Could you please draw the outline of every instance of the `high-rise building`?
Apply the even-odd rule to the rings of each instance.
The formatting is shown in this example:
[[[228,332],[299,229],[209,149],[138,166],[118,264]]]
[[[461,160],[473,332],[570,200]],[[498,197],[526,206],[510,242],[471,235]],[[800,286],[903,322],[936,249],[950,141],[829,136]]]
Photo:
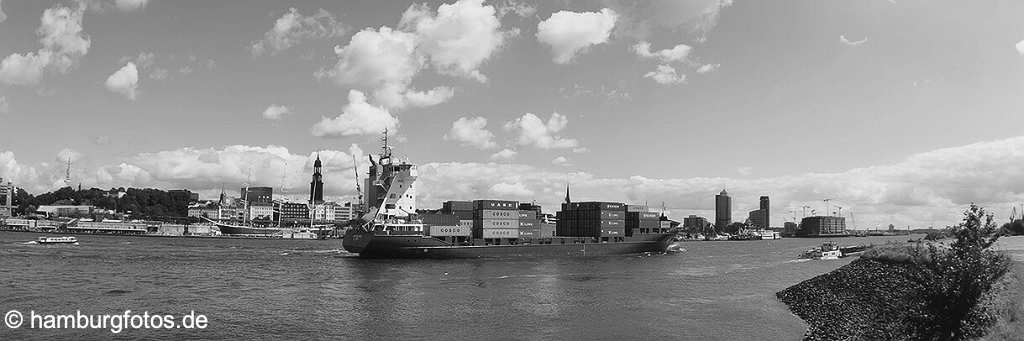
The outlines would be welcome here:
[[[309,203],[313,205],[321,204],[324,202],[323,197],[323,186],[324,186],[322,178],[322,164],[318,154],[316,159],[314,163],[314,172],[313,172],[310,190],[310,196]]]
[[[759,207],[762,212],[763,218],[764,229],[770,228],[770,204],[768,196],[760,196],[760,205]]]
[[[725,189],[723,189],[720,194],[716,195],[716,213],[715,226],[720,231],[732,222],[731,199]]]

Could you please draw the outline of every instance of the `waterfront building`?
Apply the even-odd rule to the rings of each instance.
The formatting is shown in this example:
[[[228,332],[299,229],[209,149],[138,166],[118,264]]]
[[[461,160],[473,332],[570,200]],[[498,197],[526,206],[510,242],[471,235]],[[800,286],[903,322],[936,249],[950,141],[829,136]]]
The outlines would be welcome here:
[[[350,202],[346,202],[346,203],[338,205],[333,206],[334,210],[334,214],[335,222],[345,222],[354,219],[356,214],[354,205]]]
[[[256,222],[266,224],[273,221],[274,213],[274,207],[272,203],[257,202],[249,205],[248,208],[248,220],[255,223]]]
[[[41,205],[35,211],[46,214],[47,217],[77,217],[92,214],[95,208],[90,205]]]
[[[13,197],[16,193],[16,189],[12,183],[8,181],[5,184],[3,178],[0,178],[0,218],[5,217],[13,217]]]
[[[798,224],[794,222],[785,222],[784,225],[783,232],[783,236],[791,237],[796,235],[798,228]]]
[[[815,237],[838,236],[846,234],[846,226],[844,217],[834,216],[812,216],[803,218],[796,233],[797,236],[808,237]]]
[[[763,230],[768,229],[767,220],[767,211],[763,209],[759,209],[748,212],[748,224],[750,228]]]
[[[314,164],[314,171],[312,176],[312,180],[310,184],[310,194],[309,203],[312,205],[322,204],[324,201],[323,197],[324,187],[322,172],[322,164],[318,154]]]
[[[683,218],[683,227],[685,231],[692,233],[705,233],[711,226],[710,222],[706,218],[694,215],[692,215]]]
[[[732,223],[731,199],[725,189],[723,189],[720,194],[716,195],[716,209],[715,226],[718,231],[722,231],[727,226]]]
[[[271,204],[273,201],[273,187],[243,187],[240,191],[242,200],[247,201],[251,204],[256,203],[260,203]]]
[[[761,225],[764,230],[770,228],[770,204],[768,196],[760,196],[760,204],[759,208],[762,212],[763,216],[763,225]]]
[[[309,206],[304,203],[282,202],[278,204],[279,210],[279,217],[282,225],[297,225],[308,221],[310,217]]]

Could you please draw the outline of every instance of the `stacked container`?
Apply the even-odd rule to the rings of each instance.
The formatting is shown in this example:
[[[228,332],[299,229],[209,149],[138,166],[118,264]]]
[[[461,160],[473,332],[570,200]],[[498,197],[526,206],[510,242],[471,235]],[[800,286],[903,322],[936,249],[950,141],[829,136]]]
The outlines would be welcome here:
[[[461,220],[473,220],[474,203],[470,201],[448,201],[443,203],[442,209],[442,213],[447,214],[453,215],[457,217]]]
[[[626,214],[624,204],[612,202],[582,202],[565,205],[565,210],[558,212],[557,232],[559,236],[582,237],[621,237],[626,236],[625,222]]]
[[[477,200],[473,202],[473,238],[496,239],[519,239],[519,217],[518,202],[501,200]]]
[[[521,210],[518,211],[519,221],[519,238],[539,238],[543,236],[540,230],[540,221],[536,211],[532,210]]]
[[[660,228],[660,214],[653,212],[639,211],[633,212],[626,212],[626,236],[632,236],[638,234],[656,233]]]

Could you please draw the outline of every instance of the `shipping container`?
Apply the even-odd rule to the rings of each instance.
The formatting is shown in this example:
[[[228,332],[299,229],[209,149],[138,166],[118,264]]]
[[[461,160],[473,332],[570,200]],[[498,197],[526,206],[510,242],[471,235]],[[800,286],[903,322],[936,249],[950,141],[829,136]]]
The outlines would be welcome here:
[[[450,213],[456,211],[473,211],[473,202],[469,201],[447,201],[443,203],[442,210],[446,211],[446,213]]]
[[[419,214],[418,217],[423,224],[428,225],[436,225],[455,226],[459,225],[459,218],[453,215],[443,214]]]
[[[519,218],[522,219],[536,219],[538,218],[537,213],[536,211],[528,210],[519,210]]]
[[[620,237],[622,236],[626,236],[625,230],[623,229],[602,229],[601,232],[601,236],[604,237],[609,237],[616,236]]]
[[[621,203],[613,202],[579,202],[577,203],[572,203],[573,207],[583,210],[606,210],[625,211],[625,205]]]
[[[556,228],[554,224],[545,223],[541,223],[539,226],[539,232],[541,237],[554,237],[556,234]]]
[[[463,211],[454,211],[450,213],[455,216],[460,220],[472,220],[474,216],[474,212],[471,210],[467,210]]]
[[[539,228],[521,228],[518,230],[518,234],[520,238],[539,238],[542,236]]]
[[[485,219],[483,220],[474,220],[473,226],[474,228],[493,229],[501,229],[510,228],[515,229],[519,227],[519,223],[518,219]]]
[[[471,233],[471,228],[464,226],[430,226],[429,230],[430,236],[438,237],[455,236],[463,236],[468,237]]]
[[[518,201],[496,200],[474,200],[473,203],[473,210],[514,210],[518,211]]]
[[[469,219],[465,220],[459,220],[459,226],[463,226],[465,227],[472,228],[473,226],[473,220]]]
[[[532,220],[521,220],[523,219],[519,220],[519,226],[520,228],[529,227],[538,227],[540,223],[539,220],[534,219]]]
[[[625,219],[625,213],[621,211],[613,211],[601,210],[600,213],[600,218],[603,219],[611,219],[618,220]]]
[[[516,228],[512,228],[510,229],[482,229],[482,238],[518,238],[519,234],[519,230]]]
[[[629,212],[648,212],[649,210],[647,206],[645,205],[634,205],[630,204],[632,205],[626,205],[626,211]]]
[[[517,211],[511,210],[499,210],[486,209],[474,211],[474,219],[519,219],[519,215]]]

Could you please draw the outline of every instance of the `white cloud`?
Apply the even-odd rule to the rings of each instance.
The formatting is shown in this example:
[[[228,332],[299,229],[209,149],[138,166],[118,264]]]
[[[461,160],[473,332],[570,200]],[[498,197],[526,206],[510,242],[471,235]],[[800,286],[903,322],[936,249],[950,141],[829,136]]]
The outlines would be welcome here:
[[[80,161],[84,155],[79,152],[69,148],[65,148],[58,152],[54,160],[62,165],[64,165],[70,160],[72,163]],[[61,168],[64,169],[64,167]]]
[[[6,19],[7,18],[5,13],[3,12],[2,7],[2,0],[0,0],[0,23],[4,22]]]
[[[1016,49],[1020,55],[1024,55],[1024,40],[1022,40],[1016,44],[1015,47]]]
[[[576,55],[584,52],[591,46],[607,42],[619,15],[607,7],[598,12],[579,12],[561,11],[554,13],[547,19],[538,24],[536,36],[539,42],[546,44],[550,47],[554,55],[553,59],[555,63],[564,64],[570,62]]]
[[[508,32],[501,31],[493,6],[483,5],[481,0],[462,0],[452,4],[442,4],[435,14],[426,4],[410,6],[403,15],[397,30],[384,25],[379,28],[366,28],[353,35],[347,45],[334,47],[339,59],[333,66],[316,71],[316,77],[330,79],[341,86],[356,86],[368,90],[376,103],[389,108],[401,109],[407,106],[427,106],[436,105],[446,101],[454,95],[454,89],[448,86],[438,86],[426,91],[415,90],[411,85],[412,81],[428,64],[441,74],[464,77],[486,82],[486,78],[478,68],[503,45]]]
[[[427,56],[430,62],[440,73],[471,78],[482,82],[486,81],[486,77],[478,71],[479,66],[492,56],[504,43],[507,33],[500,30],[501,26],[493,6],[483,4],[483,0],[461,0],[451,4],[443,4],[439,6],[436,14],[425,4],[410,6],[403,15],[399,28],[417,34],[418,50]]]
[[[9,113],[10,108],[6,97],[4,96],[0,96],[0,114],[5,114]]]
[[[531,145],[542,149],[571,148],[578,147],[580,143],[576,140],[555,135],[567,126],[568,120],[566,117],[554,112],[546,123],[539,117],[531,113],[526,113],[521,117],[509,122],[505,124],[505,129],[511,131],[516,132],[518,136],[517,141],[519,145],[527,146]]]
[[[498,146],[494,141],[494,134],[490,131],[486,129],[487,121],[485,117],[461,117],[453,122],[451,129],[442,137],[446,140],[450,140],[460,142],[464,145],[471,146],[481,149],[489,149]]]
[[[679,44],[670,49],[665,49],[653,52],[650,49],[650,43],[646,41],[642,41],[632,46],[631,50],[639,56],[645,58],[655,58],[664,63],[684,61],[692,50],[690,46],[683,44]]]
[[[518,153],[516,151],[506,148],[491,155],[489,160],[503,162],[508,162],[512,160],[516,157]]]
[[[533,195],[535,193],[528,189],[521,183],[510,183],[503,182],[492,185],[489,190],[492,194],[506,198],[522,199]]]
[[[862,40],[852,41],[847,38],[843,35],[840,35],[839,39],[841,43],[851,46],[858,46],[863,44],[867,42],[869,38],[865,37]]]
[[[720,64],[704,64],[695,71],[699,74],[704,74],[712,72],[716,70],[720,67]]]
[[[525,18],[534,16],[537,10],[535,6],[527,3],[514,0],[505,0],[498,8],[498,17],[504,17],[508,14],[513,13],[520,17]]]
[[[736,171],[741,175],[748,176],[752,174],[753,168],[749,166],[740,166],[742,167],[737,167]]]
[[[115,0],[115,4],[118,9],[124,11],[132,11],[144,8],[150,0]]]
[[[286,115],[290,115],[292,112],[288,107],[281,105],[272,104],[266,108],[262,114],[263,118],[274,120],[278,120],[282,118]]]
[[[37,32],[43,47],[36,52],[29,52],[22,54],[14,53],[4,58],[0,65],[0,81],[12,85],[31,85],[38,84],[44,74],[48,72],[64,74],[69,72],[77,63],[79,59],[88,52],[91,42],[82,32],[82,19],[85,5],[81,3],[75,8],[58,6],[45,10],[41,18],[41,24]]]
[[[568,159],[563,156],[559,156],[557,157],[551,161],[552,164],[558,166],[566,166],[570,164]]]
[[[289,11],[276,20],[274,26],[264,34],[264,39],[253,42],[250,49],[253,55],[258,56],[267,53],[273,55],[288,49],[307,40],[339,37],[345,34],[345,28],[333,15],[324,9],[320,9],[314,14],[306,16],[298,12],[297,8],[290,8]]]
[[[655,71],[648,72],[642,77],[653,79],[656,83],[667,85],[685,83],[686,75],[684,74],[677,74],[676,69],[668,65],[658,65]]]
[[[125,96],[132,100],[136,99],[138,84],[139,80],[137,66],[132,62],[128,62],[127,64],[109,76],[105,83],[106,88],[111,91]]]
[[[386,129],[393,130],[397,127],[398,121],[386,108],[378,107],[367,103],[365,95],[361,92],[356,90],[350,90],[348,97],[349,102],[343,109],[343,113],[334,118],[323,117],[321,121],[313,126],[312,135],[320,137],[334,137],[354,135],[372,135],[379,134]]]

